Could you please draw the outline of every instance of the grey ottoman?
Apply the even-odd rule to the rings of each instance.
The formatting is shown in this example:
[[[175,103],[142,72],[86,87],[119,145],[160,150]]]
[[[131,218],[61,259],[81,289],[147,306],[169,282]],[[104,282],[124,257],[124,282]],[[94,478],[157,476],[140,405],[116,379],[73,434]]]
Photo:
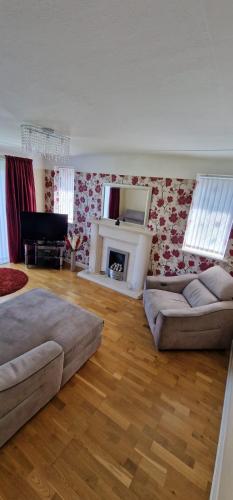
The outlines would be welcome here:
[[[34,414],[49,401],[79,368],[93,355],[100,345],[103,326],[103,321],[95,315],[77,306],[73,305],[42,289],[35,289],[0,304],[0,446]]]

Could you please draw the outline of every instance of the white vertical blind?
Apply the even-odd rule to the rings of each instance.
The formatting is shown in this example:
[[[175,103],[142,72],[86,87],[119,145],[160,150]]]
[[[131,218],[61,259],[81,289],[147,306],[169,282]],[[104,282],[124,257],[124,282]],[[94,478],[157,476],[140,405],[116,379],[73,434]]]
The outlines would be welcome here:
[[[227,245],[233,222],[233,177],[221,176],[212,176],[198,175],[197,182],[194,192],[193,199],[189,214],[185,236],[183,246],[183,250],[196,254],[218,259],[223,259],[225,254]]]
[[[58,187],[57,185],[58,192],[58,196],[55,200],[54,211],[56,213],[64,214],[68,214],[68,222],[73,224],[74,200],[74,170],[69,168],[59,168],[58,181]]]
[[[7,231],[6,208],[5,184],[5,159],[0,159],[0,264],[3,264],[9,262],[8,243]]]

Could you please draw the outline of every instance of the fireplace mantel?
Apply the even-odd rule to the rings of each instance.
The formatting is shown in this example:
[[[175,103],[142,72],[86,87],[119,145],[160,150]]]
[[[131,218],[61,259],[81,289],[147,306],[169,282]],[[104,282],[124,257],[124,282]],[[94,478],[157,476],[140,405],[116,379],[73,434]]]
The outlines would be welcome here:
[[[152,233],[149,229],[125,222],[120,222],[119,226],[115,224],[115,221],[108,219],[100,219],[90,218],[89,221],[92,224],[109,228],[113,228],[117,230],[118,232],[122,231],[126,231],[130,233],[142,234],[145,236],[149,236],[147,237],[152,238]]]
[[[107,287],[134,298],[141,298],[145,279],[148,271],[149,261],[152,239],[152,232],[147,229],[133,226],[127,223],[121,222],[119,226],[115,225],[114,221],[102,219],[99,220],[91,219],[91,239],[89,263],[89,269],[78,273],[79,276]],[[129,253],[129,262],[126,281],[119,282],[108,277],[105,272],[106,268],[107,248],[110,246],[120,251],[125,251]]]

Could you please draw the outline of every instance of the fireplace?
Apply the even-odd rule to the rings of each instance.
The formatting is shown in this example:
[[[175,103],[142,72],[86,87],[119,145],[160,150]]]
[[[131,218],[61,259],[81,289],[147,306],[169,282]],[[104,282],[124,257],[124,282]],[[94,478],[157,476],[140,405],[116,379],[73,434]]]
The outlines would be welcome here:
[[[117,249],[109,247],[107,249],[106,269],[106,273],[110,278],[115,279],[121,281],[126,281],[127,279],[127,273],[129,254],[128,252],[121,251]]]
[[[121,223],[120,226],[116,226],[114,221],[110,221],[102,219],[90,219],[91,225],[91,238],[89,262],[89,268],[78,273],[80,277],[106,287],[133,298],[138,299],[142,297],[144,283],[149,266],[149,262],[152,238],[153,234],[150,230],[125,223]],[[124,266],[123,274],[120,275],[120,279],[111,279],[109,268],[109,252],[110,250],[118,254],[117,260],[112,261],[118,263]],[[118,260],[120,253],[122,260]],[[112,257],[116,258],[115,253]]]

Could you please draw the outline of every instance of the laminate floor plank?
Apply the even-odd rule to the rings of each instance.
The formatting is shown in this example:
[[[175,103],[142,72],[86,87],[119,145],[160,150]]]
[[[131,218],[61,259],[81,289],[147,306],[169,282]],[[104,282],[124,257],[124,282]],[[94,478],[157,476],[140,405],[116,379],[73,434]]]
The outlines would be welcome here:
[[[24,265],[8,265],[25,271],[30,276],[26,287],[11,296],[17,295],[33,288],[45,288],[71,302],[99,315],[105,322],[102,346],[79,371],[61,390],[58,395],[21,429],[0,451],[0,500],[99,500],[175,500],[207,500],[209,496],[220,425],[228,363],[228,352],[156,352],[144,312],[142,301],[134,300],[79,278],[68,270],[25,269]],[[0,303],[12,297],[8,296],[0,298]]]

